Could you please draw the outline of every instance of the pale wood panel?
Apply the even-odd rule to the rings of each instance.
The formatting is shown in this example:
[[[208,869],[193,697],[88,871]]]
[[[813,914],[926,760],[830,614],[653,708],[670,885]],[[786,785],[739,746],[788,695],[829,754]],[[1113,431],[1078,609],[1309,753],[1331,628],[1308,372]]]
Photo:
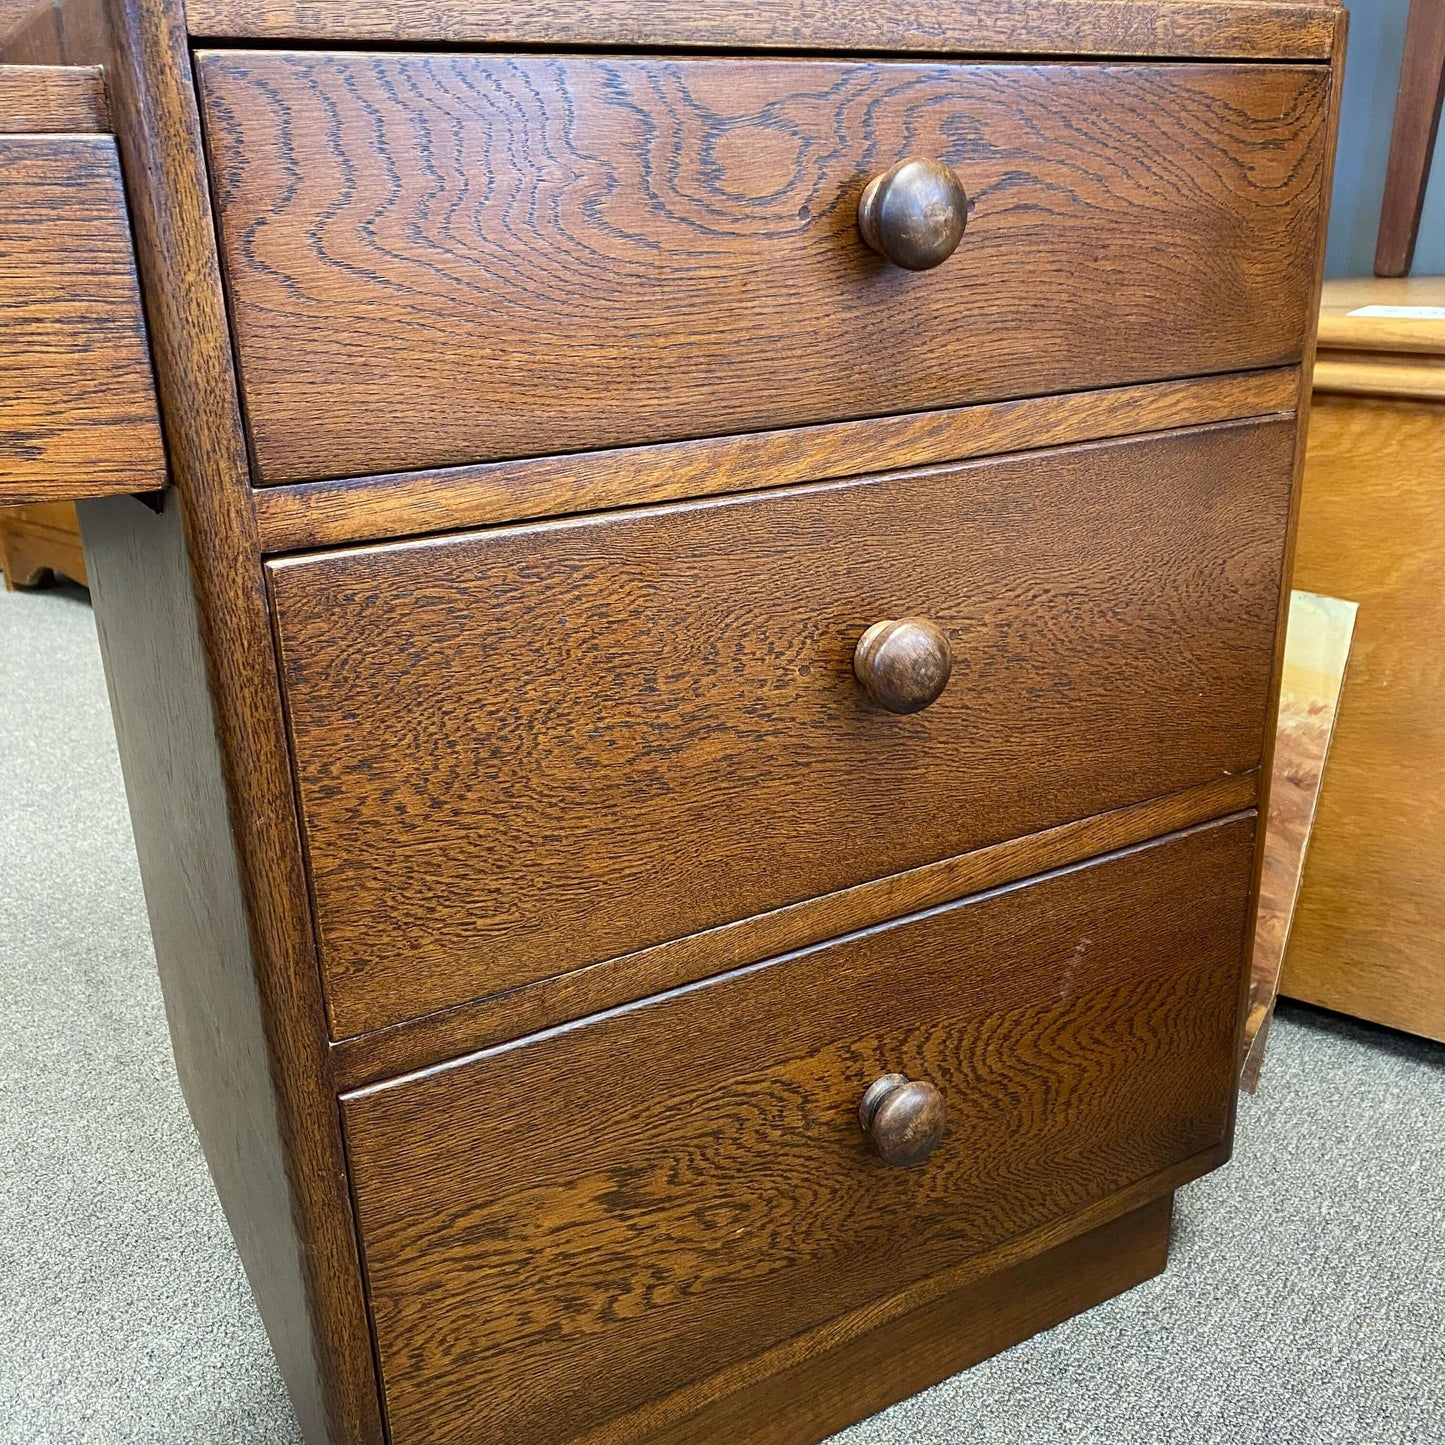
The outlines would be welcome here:
[[[1445,751],[1445,585],[1445,515],[1445,407],[1421,403],[1326,396],[1316,400],[1311,423],[1295,572],[1298,585],[1359,601],[1354,647],[1281,986],[1284,994],[1426,1036],[1445,1039]]]
[[[1342,278],[1326,281],[1322,289],[1318,339],[1320,351],[1394,351],[1445,354],[1445,316],[1363,316],[1351,314],[1366,308],[1380,307],[1445,311],[1445,277],[1419,277],[1395,279],[1369,278]]]
[[[108,136],[38,136],[0,138],[0,377],[0,505],[156,490],[165,484],[165,469],[150,361],[115,144]]]
[[[1337,393],[1445,400],[1445,358],[1415,354],[1330,351],[1318,355],[1313,374],[1313,388],[1318,393]]]
[[[0,566],[7,590],[34,585],[48,571],[87,586],[88,580],[74,504],[66,502],[0,508]]]

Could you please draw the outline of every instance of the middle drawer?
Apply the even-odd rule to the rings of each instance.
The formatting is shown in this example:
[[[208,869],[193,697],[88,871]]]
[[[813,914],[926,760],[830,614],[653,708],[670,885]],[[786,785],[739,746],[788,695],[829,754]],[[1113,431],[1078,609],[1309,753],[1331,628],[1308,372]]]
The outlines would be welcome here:
[[[268,565],[330,1012],[338,1038],[363,1032],[1022,834],[1259,766],[1264,732],[1291,470],[1293,423],[1264,419],[922,471],[283,559]],[[954,676],[931,707],[904,717],[878,707],[853,677],[854,644],[875,621],[912,616],[928,618],[948,637]]]

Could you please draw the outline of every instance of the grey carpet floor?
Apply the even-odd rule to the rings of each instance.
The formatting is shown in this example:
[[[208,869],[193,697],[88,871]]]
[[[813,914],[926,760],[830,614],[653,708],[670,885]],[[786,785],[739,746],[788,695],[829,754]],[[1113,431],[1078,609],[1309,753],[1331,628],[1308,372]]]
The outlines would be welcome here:
[[[0,976],[8,1002],[0,1038],[0,1445],[298,1445],[297,1431],[174,1079],[89,607],[78,590],[0,596]],[[837,1437],[833,1445],[1165,1445],[1305,1445],[1438,1445],[1445,1440],[1445,1049],[1300,1009],[1287,1009],[1277,1022],[1260,1095],[1243,1103],[1235,1162],[1180,1194],[1172,1261],[1167,1274]]]

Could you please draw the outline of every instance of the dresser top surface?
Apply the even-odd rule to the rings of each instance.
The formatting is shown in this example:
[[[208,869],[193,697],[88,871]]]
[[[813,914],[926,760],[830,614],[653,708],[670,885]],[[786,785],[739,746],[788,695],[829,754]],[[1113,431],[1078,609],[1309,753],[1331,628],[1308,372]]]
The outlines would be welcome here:
[[[1150,57],[1319,60],[1330,58],[1341,8],[1337,0],[1016,0],[899,0],[885,7],[868,0],[753,0],[741,7],[732,0],[686,0],[661,6],[630,0],[582,0],[564,7],[547,0],[260,0],[190,0],[186,13],[192,36],[212,40],[369,44],[594,46],[641,48],[761,49],[779,51]]]

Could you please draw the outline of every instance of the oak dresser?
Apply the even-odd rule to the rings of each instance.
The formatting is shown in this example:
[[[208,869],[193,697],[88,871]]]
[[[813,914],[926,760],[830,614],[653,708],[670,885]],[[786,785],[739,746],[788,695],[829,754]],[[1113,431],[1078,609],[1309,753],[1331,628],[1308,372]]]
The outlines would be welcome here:
[[[0,503],[76,499],[179,1074],[305,1435],[315,1445],[813,1441],[1162,1269],[1174,1189],[1228,1158],[1251,916],[1343,48],[1344,12],[1294,0],[696,0],[659,6],[614,0],[68,0],[33,11],[7,39],[0,71],[0,305]]]

